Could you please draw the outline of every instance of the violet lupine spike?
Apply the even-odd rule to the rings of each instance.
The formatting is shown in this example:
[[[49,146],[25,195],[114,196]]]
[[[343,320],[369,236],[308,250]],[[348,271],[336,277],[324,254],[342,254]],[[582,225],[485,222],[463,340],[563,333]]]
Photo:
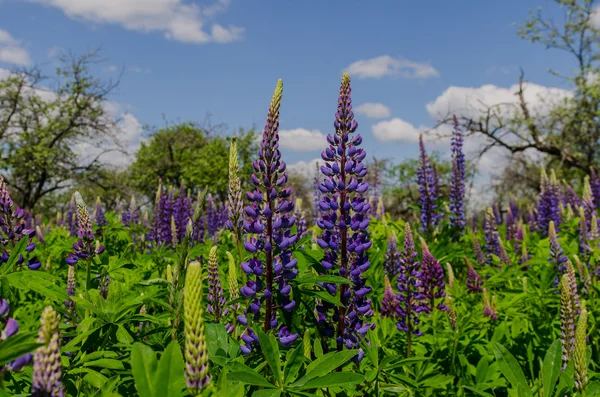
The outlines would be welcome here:
[[[478,238],[477,235],[473,234],[473,249],[477,263],[480,265],[486,264],[487,260],[485,255],[482,249]]]
[[[400,254],[398,250],[397,243],[397,236],[394,230],[391,235],[388,239],[388,243],[387,250],[384,257],[384,273],[388,275],[392,278],[395,278],[398,274],[400,270]]]
[[[467,282],[466,280],[467,293],[474,293],[481,292],[483,287],[483,282],[478,274],[471,264],[468,258],[464,257],[464,261],[467,269]]]
[[[535,211],[533,208],[529,208],[527,215],[527,223],[529,227],[529,231],[532,232],[538,231],[537,218]]]
[[[554,171],[552,169],[550,178],[549,179],[544,169],[542,171],[540,191],[541,189],[538,205],[537,227],[543,234],[547,233],[549,222],[553,221],[557,229],[561,222],[560,210],[559,205],[560,201],[560,186],[556,179]]]
[[[582,202],[581,207],[583,207],[584,212],[586,221],[588,226],[589,226],[590,221],[593,214],[596,214],[596,208],[592,191],[589,179],[586,175],[584,182],[584,187],[582,197]]]
[[[569,283],[568,275],[564,274],[561,278],[560,285],[561,296],[560,313],[561,324],[560,335],[562,346],[562,369],[564,370],[569,362],[572,358],[575,350],[575,309],[573,306],[573,299]]]
[[[565,254],[559,243],[553,220],[549,224],[549,229],[548,233],[550,246],[549,251],[549,257],[548,261],[554,265],[558,273],[558,275],[555,281],[555,287],[559,282],[559,277],[566,272],[566,268],[568,260],[568,258]]]
[[[220,279],[217,254],[217,246],[213,246],[209,252],[208,267],[208,281],[209,289],[207,297],[208,305],[208,312],[212,314],[216,323],[220,322],[221,317],[227,315],[226,301]]]
[[[319,206],[322,197],[322,193],[319,187],[321,180],[320,175],[321,175],[319,162],[318,161],[314,163],[316,168],[315,172],[315,176],[313,182],[313,222],[316,226],[317,219],[318,221],[320,211]]]
[[[76,270],[74,266],[68,266],[68,272],[66,292],[69,299],[64,302],[65,305],[72,316],[75,312],[75,302],[70,298],[75,295],[76,285]]]
[[[75,200],[77,207],[78,230],[77,233],[78,241],[73,244],[74,253],[69,253],[65,261],[69,265],[73,266],[80,260],[86,260],[94,256],[101,254],[104,250],[104,246],[97,244],[95,247],[94,242],[95,238],[86,205],[79,192],[75,192],[73,196]]]
[[[296,232],[298,241],[303,237],[307,230],[307,224],[305,212],[302,207],[302,199],[296,199],[294,215],[296,219],[296,225],[297,227]]]
[[[483,311],[483,315],[490,318],[493,321],[497,321],[498,317],[497,311],[494,304],[490,304],[490,302],[487,289],[483,287],[483,304],[484,308]]]
[[[429,232],[437,226],[439,219],[437,204],[436,179],[434,173],[434,169],[428,156],[425,148],[421,134],[419,137],[419,142],[420,152],[419,165],[417,173],[417,179],[419,194],[421,229],[424,232]]]
[[[531,259],[531,256],[528,251],[527,246],[525,241],[523,241],[520,246],[521,250],[521,255],[519,261],[519,265],[522,265]],[[528,269],[530,265],[526,265],[523,269]]]
[[[105,213],[100,200],[100,197],[98,196],[96,202],[95,212],[94,214],[96,226],[97,225],[100,229],[108,224],[105,214]]]
[[[423,304],[424,297],[421,291],[421,283],[420,285],[421,274],[419,270],[421,266],[417,258],[418,255],[415,249],[414,241],[411,229],[409,223],[405,223],[404,238],[404,244],[400,264],[400,271],[397,278],[398,288],[399,293],[398,296],[399,303],[397,328],[401,331],[406,332],[410,342],[411,335],[419,336],[423,334],[418,328],[419,321],[418,314],[426,310],[426,305]],[[410,356],[410,343],[409,341],[408,352]]]
[[[450,201],[449,205],[450,211],[450,225],[462,234],[466,226],[465,207],[464,199],[465,195],[465,179],[466,175],[465,166],[465,157],[463,151],[463,140],[462,131],[459,126],[456,116],[453,117],[454,125],[453,134],[451,140],[452,166],[450,189]]]
[[[260,320],[261,306],[265,308],[262,322],[263,330],[277,329],[280,324],[276,307],[280,307],[287,312],[292,312],[296,304],[291,295],[291,287],[287,282],[296,277],[298,272],[296,268],[297,260],[291,257],[291,250],[298,237],[290,233],[296,219],[291,214],[294,209],[294,203],[291,199],[291,188],[285,186],[287,181],[286,164],[281,158],[279,147],[279,111],[283,87],[282,81],[278,80],[270,105],[258,155],[259,159],[253,162],[253,173],[251,179],[254,190],[246,192],[246,197],[251,203],[244,208],[248,219],[242,223],[248,238],[244,245],[252,257],[240,265],[242,269],[250,278],[240,291],[243,297],[250,301],[245,315],[238,316],[239,322],[243,325]],[[249,354],[258,338],[249,325],[242,337],[244,342],[241,346],[242,353]],[[283,324],[277,333],[281,344],[290,344],[298,337],[298,333],[291,333]],[[260,259],[259,253],[265,253],[265,262]]]
[[[491,264],[492,262],[492,256],[494,255],[500,258],[501,251],[498,231],[496,225],[495,217],[492,208],[488,208],[485,214],[485,224],[484,228],[485,238],[485,243],[486,263]]]
[[[18,322],[12,318],[8,317],[10,307],[8,303],[5,299],[0,298],[0,342],[4,342],[7,339],[13,336],[18,332],[19,328]],[[33,356],[28,353],[17,358],[4,366],[0,366],[0,375],[7,370],[10,371],[20,371],[25,366],[31,363]]]
[[[501,225],[503,223],[502,216],[498,202],[494,202],[492,207],[494,216],[495,222],[497,226]]]
[[[572,208],[577,208],[581,206],[581,199],[573,189],[567,182],[563,180],[563,184],[565,187],[565,195],[564,193],[565,201],[565,205],[570,204]]]
[[[517,224],[515,233],[514,242],[514,246],[515,252],[519,252],[520,248],[520,245],[523,243],[524,239],[524,229],[522,221],[519,221],[518,226]]]
[[[477,213],[474,213],[471,218],[471,228],[472,232],[476,232],[477,230],[477,226],[479,222],[478,216]]]
[[[505,247],[501,239],[499,238],[498,240],[500,251],[499,259],[502,264],[509,266],[512,264]]]
[[[158,185],[155,197],[154,208],[150,229],[147,236],[147,240],[154,241],[156,245],[159,243],[160,235],[160,212],[161,208],[162,188],[162,182],[160,178],[158,180]]]
[[[571,261],[569,259],[566,265],[566,271],[565,273],[568,277],[570,292],[570,294],[573,300],[573,307],[577,315],[580,313],[581,305],[579,297],[576,276],[575,269]]]
[[[206,228],[207,234],[209,238],[213,238],[218,231],[218,227],[219,219],[218,221],[219,214],[214,200],[212,194],[209,193],[207,197],[206,204],[206,211],[205,215],[206,223]]]
[[[600,209],[600,178],[598,177],[594,168],[591,169],[590,181],[590,185],[595,205],[597,209]]]
[[[77,209],[74,197],[72,195],[69,205],[65,218],[68,226],[69,233],[71,237],[76,237],[78,228]]]
[[[340,300],[343,306],[334,308],[334,321],[337,322],[336,339],[338,350],[358,348],[368,329],[373,329],[375,325],[367,322],[372,315],[371,302],[367,295],[371,292],[371,287],[366,286],[363,273],[369,269],[368,250],[372,243],[369,239],[367,230],[370,218],[369,213],[370,207],[364,195],[368,190],[368,184],[364,179],[368,173],[364,163],[366,152],[361,148],[362,138],[360,134],[353,136],[358,127],[352,108],[350,76],[344,72],[340,88],[338,105],[334,123],[335,135],[327,134],[328,147],[320,154],[325,163],[321,168],[321,172],[325,177],[319,187],[324,196],[320,202],[321,217],[316,223],[324,232],[317,241],[320,247],[326,250],[322,265],[328,273],[335,272],[351,282],[340,286]],[[328,306],[320,305],[316,308],[322,316],[326,316]],[[335,293],[336,289],[334,285],[328,284],[324,287],[331,293]],[[360,361],[364,355],[361,349],[355,361]],[[325,332],[329,333],[330,327],[326,327]]]
[[[184,184],[182,180],[180,187],[178,195],[173,204],[173,216],[175,220],[176,228],[176,236],[178,241],[181,242],[183,241],[185,237],[186,229],[188,222],[192,215],[191,201],[186,192]]]
[[[509,207],[513,216],[515,220],[519,219],[521,215],[517,201],[515,197],[511,194],[510,193],[509,206]]]
[[[584,208],[579,206],[579,250],[581,255],[585,258],[588,254],[590,250],[590,247],[588,243],[589,234],[588,231],[588,221],[586,220]],[[591,227],[591,222],[590,225]]]
[[[59,333],[59,318],[52,307],[48,305],[42,313],[40,320],[41,325],[37,341],[44,345],[37,349],[34,356],[34,360],[31,391],[32,397],[64,397],[64,391],[62,381],[60,340]]]
[[[511,241],[515,239],[516,237],[517,230],[517,226],[516,219],[510,206],[507,208],[506,219],[506,239],[507,241]]]
[[[100,296],[106,300],[107,298],[108,300],[108,296],[110,281],[110,276],[107,274],[101,277],[99,274],[96,276],[99,281],[98,284],[98,289],[100,292]]]
[[[396,294],[393,289],[387,274],[384,277],[384,295],[381,304],[381,316],[395,319],[397,315],[398,307],[399,303]]]
[[[137,224],[139,221],[139,209],[136,202],[134,194],[132,195],[128,209],[123,212],[122,216],[123,222],[126,227]]]
[[[243,240],[243,208],[242,193],[240,181],[238,174],[239,172],[239,165],[237,147],[237,137],[232,137],[230,142],[229,163],[229,186],[227,207],[228,211],[228,220],[226,224],[227,228],[232,231],[237,243],[241,244]]]
[[[420,278],[420,284],[424,298],[427,303],[425,311],[428,313],[432,311],[436,308],[443,311],[447,311],[447,308],[443,302],[436,305],[436,300],[445,297],[445,283],[443,270],[439,262],[431,253],[424,239],[420,237],[422,253],[421,271]]]

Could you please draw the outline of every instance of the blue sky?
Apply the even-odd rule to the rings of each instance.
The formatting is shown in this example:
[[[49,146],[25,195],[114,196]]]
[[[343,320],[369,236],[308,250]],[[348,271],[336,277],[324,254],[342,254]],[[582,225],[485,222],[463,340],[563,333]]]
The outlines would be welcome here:
[[[170,121],[203,121],[210,112],[213,124],[226,123],[232,133],[240,127],[263,127],[269,101],[277,79],[285,81],[281,113],[281,130],[292,131],[282,137],[283,155],[288,163],[313,160],[319,156],[321,135],[331,131],[341,73],[345,70],[352,70],[353,100],[355,108],[365,103],[380,104],[371,117],[357,111],[359,127],[369,154],[398,161],[417,154],[417,130],[434,124],[426,105],[439,99],[449,87],[455,87],[454,96],[490,84],[484,97],[492,101],[518,81],[519,67],[525,69],[527,81],[543,86],[566,88],[560,81],[546,73],[549,67],[567,71],[572,66],[564,55],[527,42],[518,37],[516,25],[526,20],[529,9],[539,6],[555,15],[561,15],[552,1],[516,0],[490,1],[473,0],[453,1],[328,1],[222,0],[202,1],[166,0],[0,0],[0,68],[8,69],[17,64],[41,64],[50,72],[58,50],[69,50],[77,54],[100,47],[107,61],[93,71],[100,78],[118,77],[118,70],[124,69],[121,83],[110,99],[129,111],[136,127],[130,134],[142,134],[138,124],[163,126],[163,116]],[[437,101],[438,110],[447,102]]]

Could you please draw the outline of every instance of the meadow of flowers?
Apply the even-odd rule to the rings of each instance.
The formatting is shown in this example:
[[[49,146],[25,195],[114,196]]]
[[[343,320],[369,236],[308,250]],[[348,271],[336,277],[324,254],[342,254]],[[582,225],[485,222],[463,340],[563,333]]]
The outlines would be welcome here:
[[[205,189],[193,198],[185,185],[170,187],[158,183],[153,211],[142,213],[135,200],[108,212],[100,201],[74,193],[67,212],[47,221],[16,207],[4,181],[0,178],[0,396],[297,396],[600,396],[600,336],[598,328],[600,233],[596,212],[600,205],[600,178],[590,172],[580,193],[558,180],[552,170],[542,171],[540,200],[522,208],[513,200],[505,209],[494,205],[480,213],[465,215],[465,161],[462,132],[456,127],[452,139],[452,175],[449,197],[441,197],[436,169],[420,140],[418,221],[392,220],[385,212],[380,192],[367,184],[366,154],[352,108],[350,76],[343,74],[334,122],[315,183],[313,213],[308,213],[296,202],[279,148],[279,114],[284,84],[279,80],[271,100],[248,191],[242,192],[235,139],[230,142],[229,198],[221,204]]]

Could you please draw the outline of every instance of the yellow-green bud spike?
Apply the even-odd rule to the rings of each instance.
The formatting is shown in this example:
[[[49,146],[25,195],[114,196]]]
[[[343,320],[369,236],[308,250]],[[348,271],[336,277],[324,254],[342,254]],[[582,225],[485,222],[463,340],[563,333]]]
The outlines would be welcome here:
[[[575,384],[576,388],[583,397],[584,395],[584,391],[588,384],[587,361],[587,350],[586,345],[588,311],[584,308],[581,312],[577,323],[575,337],[574,367],[575,369]]]

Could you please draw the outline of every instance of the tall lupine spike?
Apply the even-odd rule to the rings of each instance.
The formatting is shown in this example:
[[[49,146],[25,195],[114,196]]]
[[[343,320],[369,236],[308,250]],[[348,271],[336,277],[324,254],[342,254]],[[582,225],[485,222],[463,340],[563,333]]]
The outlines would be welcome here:
[[[484,254],[478,239],[476,235],[474,233],[473,237],[474,241],[473,242],[473,248],[476,260],[479,265],[487,264],[487,260],[485,254]]]
[[[561,222],[559,205],[560,201],[560,186],[556,179],[554,171],[552,169],[550,178],[549,179],[544,169],[542,171],[540,191],[541,189],[538,205],[538,209],[537,226],[540,231],[545,234],[548,229],[549,222],[552,220],[557,228]]]
[[[232,231],[237,243],[241,244],[242,240],[243,227],[243,207],[241,186],[238,174],[239,170],[239,165],[237,147],[237,137],[232,137],[230,142],[229,161],[229,177],[228,210],[228,220],[226,225],[228,229]]]
[[[584,209],[585,217],[588,223],[590,222],[592,215],[596,213],[596,208],[592,191],[588,175],[584,179],[584,183],[582,197],[582,201],[581,205]]]
[[[567,259],[566,265],[566,269],[565,273],[568,277],[571,296],[573,300],[573,308],[578,315],[580,311],[580,303],[577,284],[575,269],[571,261]]]
[[[483,288],[483,282],[478,274],[471,264],[467,257],[464,257],[464,261],[467,269],[467,279],[466,284],[468,293],[472,293],[481,292]]]
[[[162,189],[162,182],[161,178],[159,178],[155,197],[154,208],[152,219],[149,232],[147,238],[150,241],[154,241],[157,245],[160,241],[160,213],[161,207]]]
[[[472,214],[471,221],[471,230],[474,234],[476,232],[478,223],[479,222],[478,215],[476,212]]]
[[[502,216],[498,202],[497,201],[493,203],[492,208],[496,225],[498,226],[502,224],[503,223]]]
[[[206,225],[205,223],[207,233],[210,239],[214,237],[218,230],[219,216],[217,207],[213,198],[212,194],[209,193],[207,197],[206,204]]]
[[[94,213],[95,221],[96,225],[100,228],[106,226],[108,222],[107,221],[104,210],[101,203],[99,195],[96,200],[95,215]]]
[[[228,258],[229,265],[228,270],[228,282],[229,302],[233,301],[239,298],[239,290],[237,270],[237,265],[235,260],[232,254],[227,250],[226,254]],[[241,304],[237,303],[235,304],[230,304],[229,308],[233,314],[234,320],[237,316],[237,312]],[[235,325],[228,323],[225,326],[228,333],[232,333],[235,329]]]
[[[74,195],[72,195],[70,200],[68,209],[65,217],[67,224],[70,236],[75,238],[77,235],[78,228],[77,211],[77,207],[75,201]]]
[[[564,204],[570,204],[572,208],[577,208],[581,206],[581,200],[580,198],[570,185],[564,180],[563,179],[563,184],[565,187],[565,195],[564,195],[566,203]]]
[[[588,222],[585,217],[585,212],[583,207],[579,207],[579,248],[580,254],[584,257],[586,257],[590,249],[588,242],[589,233],[588,232]]]
[[[385,214],[384,201],[382,196],[378,202],[378,203],[376,211],[378,220],[379,219],[383,221],[382,222],[385,226],[387,223],[387,221],[385,217]]]
[[[457,317],[456,310],[452,296],[449,294],[447,294],[444,299],[444,303],[445,305],[448,309],[448,319],[451,326],[452,330],[456,332],[457,330]]]
[[[490,302],[487,289],[483,287],[483,304],[484,308],[483,311],[483,315],[489,318],[493,321],[495,321],[498,319],[498,315],[494,304],[490,304]]]
[[[600,178],[598,177],[594,168],[591,169],[590,181],[590,185],[595,204],[597,209],[600,209]]]
[[[66,290],[67,296],[70,298],[64,302],[64,303],[72,317],[75,312],[75,302],[71,298],[71,297],[75,295],[76,285],[76,270],[74,266],[68,266],[67,285]]]
[[[297,231],[297,239],[301,239],[307,231],[307,223],[306,219],[305,212],[302,207],[302,199],[298,198],[295,203],[295,208],[294,215],[296,219]]]
[[[567,203],[567,205],[565,211],[565,220],[568,221],[572,220],[574,218],[574,214],[573,209],[570,203]]]
[[[550,245],[549,252],[549,262],[553,264],[560,275],[564,274],[566,271],[566,265],[568,261],[568,257],[564,253],[564,252],[559,243],[553,220],[549,222],[549,230],[548,232]],[[557,285],[559,281],[558,276],[554,283]]]
[[[514,215],[510,206],[507,207],[506,216],[506,239],[507,241],[511,241],[515,239],[516,238],[517,230],[518,227]]]
[[[520,248],[520,246],[525,239],[525,233],[523,223],[521,219],[517,225],[514,240],[514,248],[515,252],[519,252]]]
[[[570,288],[568,275],[564,274],[561,279],[560,285],[561,295],[561,304],[560,308],[561,318],[561,333],[560,331],[562,346],[562,369],[564,370],[573,356],[575,348],[575,310],[573,306],[573,299]]]
[[[446,262],[446,266],[448,277],[448,281],[447,285],[451,288],[455,287],[454,286],[455,276],[452,265],[448,262]]]
[[[499,238],[498,237],[498,242],[500,250],[500,253],[499,258],[501,263],[505,265],[509,266],[511,265],[511,261],[506,250],[504,245],[501,239]]]
[[[538,231],[537,217],[536,212],[531,206],[528,210],[527,217],[527,222],[526,222],[529,228],[529,231],[532,232]]]
[[[382,317],[396,318],[397,315],[398,305],[399,304],[398,299],[392,287],[389,279],[387,273],[384,277],[384,295],[381,304],[381,309],[380,309]]]
[[[424,296],[420,291],[420,264],[417,260],[417,253],[415,249],[414,241],[410,225],[406,221],[404,233],[404,246],[401,258],[401,262],[400,271],[397,278],[399,292],[398,297],[399,302],[398,309],[398,315],[397,329],[406,333],[407,337],[407,357],[411,356],[411,341],[413,335],[418,336],[423,335],[418,328],[419,321],[418,314],[427,309],[423,304]]]
[[[115,207],[114,214],[118,216],[122,214],[122,206],[121,197],[119,196],[117,196],[115,203]]]
[[[593,213],[591,218],[589,232],[589,239],[593,241],[593,240],[597,240],[600,236],[598,226],[597,217],[595,213]]]
[[[208,267],[208,279],[209,291],[207,296],[208,304],[208,310],[214,317],[216,323],[219,323],[221,317],[227,314],[225,306],[226,300],[223,293],[223,289],[221,283],[218,265],[217,251],[218,247],[214,245],[209,252]]]
[[[395,231],[392,231],[392,233],[388,239],[388,243],[387,250],[384,257],[384,273],[388,275],[393,278],[397,276],[400,270],[400,253],[398,252],[397,241],[397,237]]]
[[[130,200],[129,209],[128,207],[129,219],[129,225],[133,224],[137,224],[139,221],[139,209],[137,205],[136,200],[134,195],[132,195]]]
[[[171,240],[171,244],[174,248],[175,247],[178,245],[178,238],[176,221],[174,216],[171,216]]]
[[[315,225],[319,217],[320,210],[319,209],[319,204],[321,201],[322,193],[319,187],[321,182],[320,174],[321,175],[319,162],[317,161],[315,164],[315,174],[313,182],[313,222]]]
[[[201,264],[197,261],[193,261],[188,266],[185,280],[184,295],[184,322],[185,344],[185,374],[189,393],[194,396],[200,395],[203,389],[210,385],[211,379],[209,371],[209,360],[205,332],[204,322],[202,284],[202,271]]]
[[[34,360],[32,380],[32,397],[64,397],[64,392],[62,382],[60,339],[59,336],[59,318],[54,309],[50,305],[43,310],[40,320],[41,325],[37,341],[44,345],[37,349],[34,356]]]
[[[350,78],[349,74],[343,73],[334,125],[336,134],[327,134],[327,141],[329,145],[320,155],[325,162],[320,171],[325,177],[323,182],[319,187],[324,194],[319,204],[323,216],[316,223],[324,231],[317,243],[326,250],[322,265],[327,272],[336,271],[339,275],[348,279],[350,283],[340,285],[340,299],[342,306],[334,308],[334,316],[337,320],[337,349],[342,350],[344,345],[349,349],[360,347],[360,340],[376,325],[368,323],[368,318],[372,316],[371,302],[368,296],[371,290],[362,274],[369,269],[368,250],[371,244],[367,230],[370,219],[369,213],[370,207],[364,195],[368,189],[368,184],[364,179],[368,173],[363,161],[366,156],[365,150],[359,147],[362,142],[362,136],[358,134],[352,137],[358,127],[352,108]],[[326,305],[319,305],[317,311],[324,317],[328,311]],[[335,293],[336,287],[329,283],[326,287],[330,293]],[[355,361],[360,361],[364,355],[361,349]],[[328,333],[331,327],[325,327]]]
[[[108,297],[110,281],[110,276],[107,274],[102,275],[104,276],[97,275],[98,280],[98,289],[100,292],[100,296],[106,300]]]
[[[576,326],[575,337],[574,364],[575,386],[581,395],[585,397],[585,392],[588,382],[588,378],[587,369],[588,365],[587,360],[587,350],[586,346],[587,332],[587,327],[588,311],[583,307]]]
[[[419,195],[421,230],[425,232],[429,232],[437,226],[440,216],[438,213],[437,202],[436,179],[434,173],[434,169],[428,156],[425,148],[421,134],[419,137],[419,144],[420,152],[419,165],[417,173],[417,180],[419,188]]]
[[[78,231],[77,232],[78,241],[73,245],[74,251],[73,253],[69,253],[67,258],[65,260],[67,264],[73,266],[80,260],[88,261],[88,270],[86,273],[86,290],[90,289],[90,262],[91,258],[102,253],[104,251],[104,247],[99,244],[94,244],[95,237],[92,228],[91,220],[90,220],[86,205],[79,192],[75,192],[73,196],[75,200],[77,208]]]
[[[279,324],[277,307],[281,307],[285,312],[292,312],[297,304],[291,295],[291,287],[287,282],[296,277],[298,272],[296,268],[297,262],[291,255],[297,236],[290,233],[296,220],[291,214],[294,209],[294,203],[291,199],[291,188],[285,186],[288,179],[285,162],[282,160],[279,148],[279,111],[283,87],[282,81],[278,80],[270,105],[257,159],[253,163],[253,173],[251,179],[254,190],[247,192],[246,197],[251,203],[245,207],[245,212],[248,217],[243,226],[249,237],[244,246],[253,257],[241,264],[242,269],[250,278],[240,291],[244,298],[249,299],[246,314],[251,316],[237,316],[242,324],[246,325],[250,319],[254,322],[259,321],[262,306],[264,305],[264,315],[262,322],[264,332],[277,328]],[[243,354],[249,354],[253,345],[259,340],[250,325],[241,339],[246,343],[240,346]],[[298,333],[291,333],[286,325],[281,325],[277,334],[281,344],[286,345],[294,342],[298,337]],[[262,252],[265,256],[265,262],[258,254]]]
[[[419,236],[421,244],[422,254],[420,285],[424,297],[428,303],[426,312],[434,311],[432,310],[437,307],[439,310],[446,311],[447,307],[442,302],[436,305],[436,299],[443,298],[445,295],[445,287],[444,274],[441,266],[436,258],[431,253],[427,244],[423,238]]]
[[[582,295],[587,295],[591,289],[592,283],[592,279],[587,264],[582,263],[582,262],[576,254],[573,257],[575,261],[577,269],[580,279],[583,285],[582,290]]]
[[[494,213],[491,207],[486,210],[485,216],[485,224],[484,228],[485,236],[485,241],[486,263],[491,264],[492,262],[492,256],[494,255],[500,258],[501,250],[498,231],[496,226]]]
[[[143,215],[142,223],[142,227],[145,229],[147,229],[149,225],[149,216],[148,211],[145,211]]]
[[[509,203],[509,207],[512,214],[515,220],[520,218],[521,217],[521,213],[520,213],[518,204],[516,199],[512,193],[510,193]]]
[[[520,246],[521,250],[521,255],[519,261],[519,265],[522,265],[531,259],[531,256],[528,251],[527,246],[525,241],[523,241]],[[525,267],[524,265],[524,269],[528,269],[530,265],[526,265]]]
[[[173,204],[173,215],[175,219],[177,234],[177,240],[180,242],[184,241],[187,225],[189,221],[192,216],[191,199],[187,194],[185,189],[185,185],[183,181],[181,181],[178,195]]]
[[[459,126],[456,116],[453,116],[454,126],[451,143],[452,163],[452,171],[450,185],[450,225],[462,234],[466,226],[465,209],[464,197],[465,195],[465,179],[466,175],[465,166],[465,157],[463,151],[463,140],[462,131]]]

